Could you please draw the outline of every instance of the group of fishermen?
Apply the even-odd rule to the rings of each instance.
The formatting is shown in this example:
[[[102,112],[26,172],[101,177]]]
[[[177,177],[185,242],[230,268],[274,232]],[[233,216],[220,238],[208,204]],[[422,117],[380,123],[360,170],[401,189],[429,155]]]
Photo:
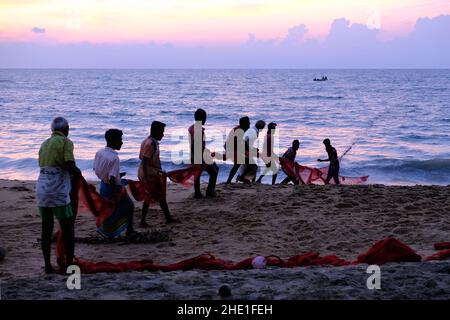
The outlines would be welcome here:
[[[62,231],[66,265],[71,265],[74,257],[74,224],[73,217],[79,207],[77,201],[71,203],[71,194],[78,191],[73,189],[74,181],[81,177],[81,170],[76,166],[73,143],[69,138],[69,122],[61,117],[56,117],[51,124],[52,136],[43,142],[39,151],[39,163],[40,171],[36,188],[38,206],[42,222],[41,246],[44,258],[46,273],[54,272],[50,259],[51,243],[55,216],[59,223]],[[268,124],[262,152],[254,145],[259,135],[266,125],[261,119],[255,123],[254,127],[250,127],[250,120],[247,116],[239,119],[239,125],[233,128],[228,135],[222,160],[231,160],[233,164],[226,183],[231,183],[236,173],[240,170],[236,180],[245,184],[258,183],[272,170],[272,185],[276,182],[278,169],[276,157],[273,150],[273,138],[277,124],[273,122]],[[126,230],[127,237],[137,233],[133,227],[134,204],[132,200],[121,192],[127,182],[122,177],[126,174],[120,170],[120,162],[117,150],[121,150],[123,133],[120,129],[110,129],[105,132],[106,146],[96,153],[93,166],[96,175],[101,180],[99,193],[103,197],[116,203],[116,208],[97,230],[105,237],[114,238]],[[210,175],[205,197],[214,197],[219,168],[214,161],[220,156],[206,148],[205,130],[203,126],[208,118],[204,109],[197,109],[194,114],[195,123],[189,127],[191,164],[202,164],[202,169]],[[152,121],[150,135],[142,142],[139,155],[140,163],[138,171],[138,179],[146,184],[155,181],[155,177],[166,174],[161,167],[159,142],[163,139],[166,125],[159,121]],[[326,184],[332,179],[339,185],[339,161],[336,150],[332,147],[329,138],[323,141],[329,158],[320,161],[330,161]],[[172,217],[164,194],[158,201],[168,224],[179,221]],[[294,162],[300,143],[295,139],[282,157]],[[146,219],[150,204],[144,201],[142,208],[140,227],[148,227]],[[200,174],[194,179],[194,198],[204,198],[200,186]],[[263,159],[266,167],[256,182],[257,158]],[[290,182],[297,184],[304,183],[300,177],[296,178],[288,176],[280,183],[285,184]]]

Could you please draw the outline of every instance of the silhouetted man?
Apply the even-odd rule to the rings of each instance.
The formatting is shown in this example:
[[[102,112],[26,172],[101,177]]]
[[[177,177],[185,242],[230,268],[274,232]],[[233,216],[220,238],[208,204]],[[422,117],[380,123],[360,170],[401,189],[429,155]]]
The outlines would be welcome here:
[[[177,222],[178,220],[172,218],[168,206],[165,195],[165,184],[161,183],[161,179],[166,179],[166,173],[161,168],[159,141],[161,141],[164,136],[165,124],[158,121],[152,121],[150,136],[143,141],[141,145],[139,157],[141,161],[138,172],[138,176],[139,180],[148,183],[152,183],[154,184],[153,188],[156,192],[155,196],[158,198],[160,206],[163,211],[165,217],[166,223]],[[150,204],[144,201],[142,208],[142,214],[140,226],[145,228],[150,226],[146,222],[146,218]]]
[[[325,184],[329,184],[329,183],[332,177],[335,183],[336,184],[340,184],[339,179],[339,171],[340,167],[339,160],[336,149],[332,146],[330,141],[328,138],[323,140],[323,144],[325,145],[326,151],[328,155],[328,159],[318,159],[319,162],[324,162],[329,161],[330,163],[326,180],[325,179]]]
[[[276,181],[277,177],[278,168],[276,164],[275,160],[278,160],[274,153],[274,137],[275,131],[277,124],[273,122],[268,124],[268,128],[263,147],[263,152],[262,157],[265,163],[266,167],[263,172],[258,179],[256,183],[261,183],[264,176],[268,174],[270,170],[272,174],[272,185],[274,185]]]
[[[237,180],[246,184],[250,184],[251,182],[255,182],[256,179],[257,169],[258,168],[256,163],[259,151],[256,145],[260,130],[263,130],[266,124],[263,120],[258,120],[253,128],[248,129],[244,134],[245,152],[245,165],[241,168],[241,172],[237,179]]]
[[[225,146],[226,155],[226,159],[232,159],[234,164],[229,174],[226,184],[230,184],[233,178],[242,164],[244,165],[245,159],[244,133],[250,128],[250,118],[246,116],[239,119],[239,125],[233,128],[228,135],[227,140]]]
[[[191,164],[201,165],[205,165],[205,170],[209,175],[209,181],[206,193],[206,197],[214,197],[216,184],[219,168],[212,160],[211,152],[206,148],[205,141],[205,135],[203,126],[206,122],[207,116],[206,111],[202,109],[197,109],[194,115],[195,123],[189,127],[188,131],[190,136],[190,142]],[[194,181],[195,198],[202,198],[203,196],[200,189],[200,174]]]
[[[292,145],[291,147],[287,149],[287,151],[283,154],[282,158],[284,158],[294,163],[296,158],[296,155],[300,145],[299,140],[293,140]],[[292,181],[295,185],[299,185],[299,181],[290,177],[284,170],[282,167],[282,169],[286,174],[286,178],[280,183],[282,184],[286,184]],[[302,181],[299,177],[301,183],[304,184],[303,179]]]

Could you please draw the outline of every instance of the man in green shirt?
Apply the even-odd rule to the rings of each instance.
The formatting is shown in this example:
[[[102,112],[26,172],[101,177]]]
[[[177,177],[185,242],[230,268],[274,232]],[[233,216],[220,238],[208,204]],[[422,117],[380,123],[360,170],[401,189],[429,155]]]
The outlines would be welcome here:
[[[40,171],[36,187],[38,205],[42,221],[42,228],[41,245],[45,263],[45,269],[46,273],[51,273],[54,271],[50,261],[51,241],[54,224],[54,216],[59,221],[61,228],[66,256],[65,258],[66,266],[71,265],[73,261],[74,249],[74,234],[72,217],[73,213],[70,200],[71,182],[71,177],[78,177],[82,174],[76,166],[73,151],[73,144],[71,140],[67,138],[69,133],[69,125],[66,119],[57,116],[52,122],[51,127],[52,133],[51,137],[44,141],[41,146],[39,152],[39,161]]]

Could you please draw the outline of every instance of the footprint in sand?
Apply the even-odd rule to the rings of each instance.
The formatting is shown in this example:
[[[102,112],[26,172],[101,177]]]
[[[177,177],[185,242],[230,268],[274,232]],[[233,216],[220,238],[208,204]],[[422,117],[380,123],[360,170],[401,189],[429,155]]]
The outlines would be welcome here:
[[[411,205],[407,205],[409,206],[405,206],[404,209],[410,211],[415,211],[420,210],[420,207],[419,206]]]
[[[33,191],[32,190],[26,187],[20,186],[16,186],[8,188],[11,190],[23,192],[29,191]]]
[[[354,204],[353,206],[353,203],[347,202],[343,202],[345,203],[339,203],[335,205],[335,207],[340,208],[353,208]]]

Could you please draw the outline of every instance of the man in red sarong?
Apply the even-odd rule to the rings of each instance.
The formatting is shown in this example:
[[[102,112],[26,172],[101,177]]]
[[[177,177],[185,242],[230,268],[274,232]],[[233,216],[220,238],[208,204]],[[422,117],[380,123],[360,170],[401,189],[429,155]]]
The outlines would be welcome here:
[[[139,180],[146,183],[149,190],[149,195],[151,195],[152,199],[145,199],[142,208],[142,216],[140,226],[143,227],[149,227],[145,220],[149,209],[150,200],[159,202],[160,206],[163,211],[167,223],[175,222],[170,213],[166,199],[166,182],[167,174],[161,168],[159,142],[164,136],[165,124],[158,121],[153,121],[151,125],[151,131],[150,136],[143,141],[141,145],[139,157],[141,161],[138,171],[138,176]]]
[[[194,115],[195,123],[189,127],[190,144],[191,164],[200,165],[204,165],[206,171],[209,175],[209,181],[206,193],[206,197],[214,197],[219,168],[212,160],[211,152],[206,148],[205,141],[205,137],[203,125],[206,123],[207,115],[205,110],[201,109],[197,109]],[[194,198],[202,198],[203,196],[200,190],[200,174],[195,178],[194,185],[195,193]]]

